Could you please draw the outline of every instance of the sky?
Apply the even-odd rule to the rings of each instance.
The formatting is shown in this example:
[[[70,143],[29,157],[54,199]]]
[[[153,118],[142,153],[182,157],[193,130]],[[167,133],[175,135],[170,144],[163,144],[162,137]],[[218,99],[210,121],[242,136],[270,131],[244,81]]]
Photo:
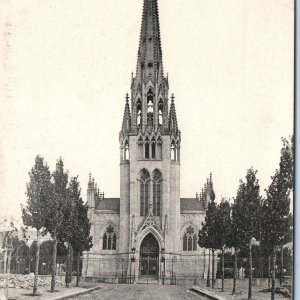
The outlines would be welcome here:
[[[26,183],[36,155],[42,155],[53,171],[57,158],[62,157],[71,177],[78,175],[85,201],[89,171],[107,197],[119,197],[119,133],[121,126],[126,93],[130,92],[131,72],[135,72],[142,13],[142,0],[22,0],[0,0],[0,31],[1,35],[0,52],[0,217],[13,216],[17,219],[21,217],[20,203],[26,203]],[[252,166],[257,170],[263,196],[280,161],[281,137],[287,137],[293,133],[294,27],[294,9],[292,0],[263,1],[259,0],[159,0],[160,23],[164,70],[169,75],[170,93],[174,93],[179,127],[182,133],[181,154],[181,197],[193,197],[200,191],[211,171],[213,175],[214,187],[218,202],[224,196],[231,198],[236,195],[240,179],[244,179],[248,168]]]

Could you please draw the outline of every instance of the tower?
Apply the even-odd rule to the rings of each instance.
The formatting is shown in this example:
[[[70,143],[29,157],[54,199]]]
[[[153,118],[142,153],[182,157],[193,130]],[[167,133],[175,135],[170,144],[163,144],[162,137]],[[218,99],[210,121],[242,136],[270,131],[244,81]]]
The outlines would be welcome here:
[[[142,21],[136,69],[136,75],[132,75],[130,96],[126,94],[124,114],[121,131],[119,136],[120,146],[120,244],[119,252],[130,252],[133,247],[141,255],[142,244],[147,235],[151,233],[158,243],[159,253],[163,249],[168,253],[178,253],[180,249],[180,150],[181,134],[178,127],[175,106],[175,98],[173,94],[169,101],[169,87],[168,78],[164,76],[157,0],[144,0]]]

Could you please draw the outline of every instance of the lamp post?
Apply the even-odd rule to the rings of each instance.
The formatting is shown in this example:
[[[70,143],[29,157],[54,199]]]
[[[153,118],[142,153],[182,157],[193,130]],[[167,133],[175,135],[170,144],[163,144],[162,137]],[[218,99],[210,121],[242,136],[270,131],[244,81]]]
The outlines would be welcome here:
[[[131,250],[132,254],[131,261],[133,265],[133,273],[134,271],[133,278],[133,283],[136,283],[135,278],[135,250],[136,250],[134,246]]]
[[[162,283],[164,286],[165,271],[165,248],[163,248],[165,247],[161,248],[161,253],[162,257],[161,258],[162,268],[163,266],[162,271]]]

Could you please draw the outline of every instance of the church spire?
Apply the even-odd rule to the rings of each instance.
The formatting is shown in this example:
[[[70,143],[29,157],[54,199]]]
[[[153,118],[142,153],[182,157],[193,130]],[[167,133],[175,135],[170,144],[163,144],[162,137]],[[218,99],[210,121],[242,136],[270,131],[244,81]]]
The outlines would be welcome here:
[[[162,80],[163,76],[162,58],[161,41],[160,37],[159,18],[158,7],[157,0],[144,0],[143,9],[142,21],[139,45],[137,65],[136,76],[141,81],[144,79],[155,77],[153,78]]]

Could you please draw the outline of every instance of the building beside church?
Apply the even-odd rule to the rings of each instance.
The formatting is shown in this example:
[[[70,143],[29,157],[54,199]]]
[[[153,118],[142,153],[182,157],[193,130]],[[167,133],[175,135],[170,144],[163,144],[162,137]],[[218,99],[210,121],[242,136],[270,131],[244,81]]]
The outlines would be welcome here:
[[[176,274],[177,278],[188,276],[205,277],[208,263],[208,255],[197,244],[198,232],[205,217],[205,211],[207,204],[214,192],[211,173],[200,193],[190,198],[180,198],[180,164],[181,134],[177,120],[174,95],[169,96],[169,82],[163,71],[163,65],[157,0],[144,0],[141,31],[137,61],[136,73],[131,80],[131,94],[126,96],[122,127],[119,135],[120,147],[120,198],[106,198],[99,190],[94,180],[90,176],[88,185],[87,196],[93,241],[93,248],[88,252],[84,253],[83,268],[83,275],[89,277],[99,277],[120,276],[124,274],[134,274],[135,280],[142,280],[143,276],[169,277]]]

